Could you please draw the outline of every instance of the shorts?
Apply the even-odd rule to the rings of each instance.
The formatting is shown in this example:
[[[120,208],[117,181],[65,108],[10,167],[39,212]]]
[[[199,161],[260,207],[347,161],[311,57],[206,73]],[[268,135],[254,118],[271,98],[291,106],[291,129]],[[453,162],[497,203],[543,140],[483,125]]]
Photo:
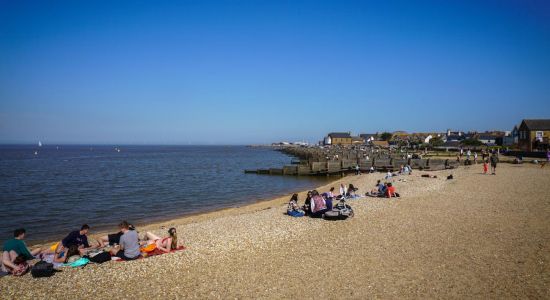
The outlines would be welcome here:
[[[120,238],[122,235],[122,233],[120,231],[119,233],[113,234],[109,234],[108,237],[108,241],[109,245],[119,244],[120,240]]]
[[[496,162],[494,165],[492,162],[491,167],[496,168],[497,166]]]
[[[115,256],[121,258],[123,260],[128,261],[137,259],[141,256],[139,255],[135,257],[131,258],[130,258],[124,255],[124,250],[119,250]]]

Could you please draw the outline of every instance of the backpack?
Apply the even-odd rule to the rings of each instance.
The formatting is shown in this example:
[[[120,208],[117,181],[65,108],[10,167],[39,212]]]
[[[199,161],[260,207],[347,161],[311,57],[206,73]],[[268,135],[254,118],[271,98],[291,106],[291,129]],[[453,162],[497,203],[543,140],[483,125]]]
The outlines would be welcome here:
[[[334,206],[332,210],[325,212],[324,217],[324,219],[329,220],[344,220],[350,217],[353,217],[354,215],[353,209],[350,205],[346,204],[344,200],[341,200],[338,204]]]
[[[103,263],[111,260],[111,254],[108,252],[101,252],[89,258],[90,262],[101,264]]]
[[[32,277],[36,278],[41,277],[48,277],[52,276],[55,272],[53,264],[43,261],[38,261],[31,269],[31,273]]]

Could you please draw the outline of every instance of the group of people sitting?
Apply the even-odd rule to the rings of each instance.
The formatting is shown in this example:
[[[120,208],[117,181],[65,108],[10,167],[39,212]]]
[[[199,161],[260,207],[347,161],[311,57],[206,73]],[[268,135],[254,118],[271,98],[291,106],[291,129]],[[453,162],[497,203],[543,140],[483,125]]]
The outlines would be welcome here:
[[[298,194],[293,194],[287,206],[287,215],[295,217],[309,216],[313,218],[322,218],[324,213],[333,209],[333,201],[344,199],[356,198],[361,196],[355,193],[359,190],[353,184],[349,184],[347,187],[341,183],[340,189],[340,193],[337,197],[334,193],[335,188],[331,187],[329,191],[321,194],[316,190],[308,191],[303,207],[298,205]]]
[[[126,221],[122,221],[118,226],[119,232],[100,237],[97,241],[97,245],[90,245],[88,241],[88,235],[90,228],[87,224],[82,225],[80,229],[71,232],[64,238],[50,247],[30,250],[24,242],[26,234],[26,230],[22,228],[14,230],[14,237],[4,243],[2,256],[1,267],[2,275],[12,274],[17,276],[25,274],[30,267],[28,261],[39,259],[53,264],[58,267],[73,263],[78,260],[89,255],[93,252],[98,253],[108,253],[108,258],[111,256],[126,261],[138,259],[153,251],[159,251],[163,254],[178,249],[178,239],[176,229],[172,227],[168,231],[168,236],[163,238],[147,231],[142,240],[139,239],[139,235],[135,227]]]
[[[377,197],[384,197],[389,198],[396,197],[400,197],[399,193],[397,193],[395,188],[391,182],[386,182],[382,183],[381,180],[377,180],[377,182],[374,189],[369,192],[366,193],[366,196]]]

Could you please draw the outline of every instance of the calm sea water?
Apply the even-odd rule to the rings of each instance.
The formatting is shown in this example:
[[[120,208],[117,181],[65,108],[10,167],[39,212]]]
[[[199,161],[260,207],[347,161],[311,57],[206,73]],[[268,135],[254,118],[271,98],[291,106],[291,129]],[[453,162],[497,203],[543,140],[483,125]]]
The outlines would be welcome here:
[[[306,189],[320,184],[327,179],[244,174],[243,169],[283,166],[290,163],[291,158],[271,149],[236,146],[120,146],[120,153],[112,146],[44,146],[40,148],[36,146],[0,146],[0,242],[10,238],[14,229],[20,227],[27,228],[27,242],[34,242],[59,238],[86,223],[96,230],[116,230],[116,226],[122,219],[138,224],[227,207],[233,207],[283,194]]]

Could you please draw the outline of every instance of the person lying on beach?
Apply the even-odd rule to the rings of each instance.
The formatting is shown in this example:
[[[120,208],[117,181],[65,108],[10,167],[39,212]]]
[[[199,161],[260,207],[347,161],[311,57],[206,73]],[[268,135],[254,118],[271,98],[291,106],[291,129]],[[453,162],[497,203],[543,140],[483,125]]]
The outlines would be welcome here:
[[[24,274],[28,268],[26,261],[34,259],[34,256],[41,252],[40,248],[30,251],[27,247],[23,240],[25,237],[26,233],[25,229],[21,228],[14,231],[14,238],[8,240],[4,243],[3,248],[1,268],[3,272],[7,272],[15,275],[19,275],[15,273],[20,273]]]
[[[124,233],[120,238],[120,242],[118,246],[111,248],[111,255],[118,257],[124,260],[132,260],[136,259],[140,257],[140,248],[138,234],[135,230],[130,230],[130,224],[126,221],[122,221],[119,225],[119,229]]]
[[[328,211],[325,200],[318,192],[314,190],[312,193],[311,204],[311,217],[318,218],[322,217],[323,214],[327,211]]]
[[[305,215],[304,211],[298,206],[298,194],[293,194],[287,206],[287,214],[290,216],[297,217],[301,217]]]
[[[76,245],[72,245],[65,251],[64,251],[58,255],[54,255],[53,261],[57,263],[69,263],[73,262],[77,260],[81,257],[80,249]]]
[[[146,232],[146,236],[147,240],[146,245],[155,244],[156,248],[166,253],[170,252],[172,250],[176,250],[178,246],[177,244],[178,240],[177,235],[176,228],[173,227],[168,230],[169,237],[162,238],[150,232]]]
[[[122,233],[124,232],[120,231],[118,233],[110,234],[103,236],[98,239],[97,240],[99,247],[102,248],[108,245],[111,246],[115,245],[120,243],[120,237],[124,234]],[[135,230],[135,228],[131,223],[129,229],[130,230]]]
[[[59,267],[66,263],[70,263],[75,261],[82,257],[79,248],[75,245],[70,245],[69,249],[61,251],[60,253],[56,253],[48,249],[44,251],[37,256],[41,260],[50,263],[54,264],[54,267]]]

